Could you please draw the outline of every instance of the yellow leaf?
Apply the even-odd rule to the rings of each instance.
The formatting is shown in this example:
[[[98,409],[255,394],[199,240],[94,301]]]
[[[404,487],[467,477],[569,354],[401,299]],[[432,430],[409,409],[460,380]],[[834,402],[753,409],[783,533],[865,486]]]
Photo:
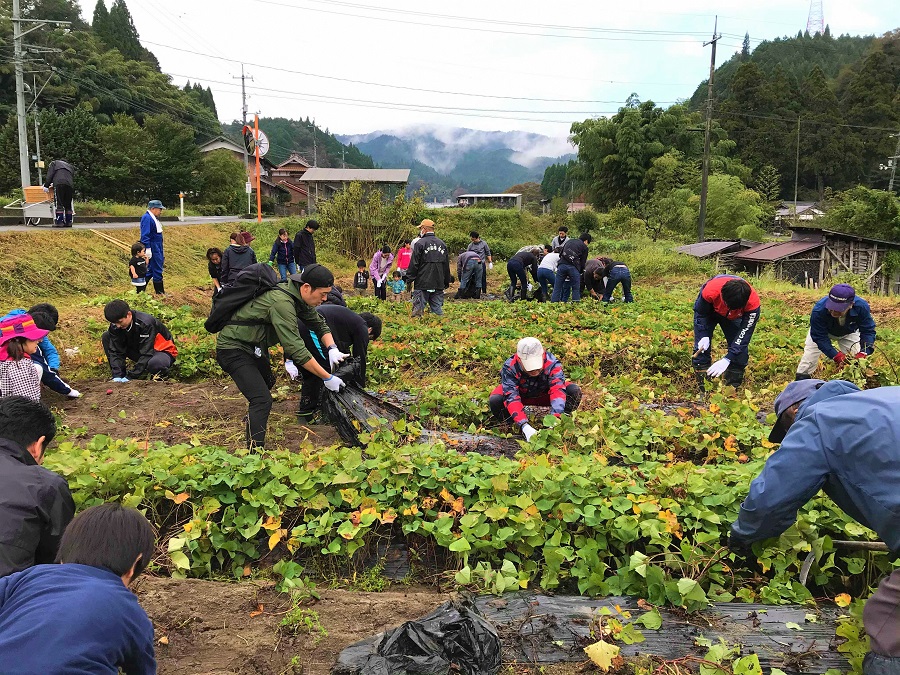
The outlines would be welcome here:
[[[287,531],[279,529],[272,534],[269,538],[268,543],[270,551],[279,543],[283,535]]]
[[[188,499],[190,495],[186,492],[183,492],[175,496],[173,500],[175,504],[181,504]]]
[[[169,640],[167,636],[162,636],[158,639],[158,643],[162,645],[167,645],[169,644]]]
[[[251,567],[248,563],[243,569],[243,573],[241,574],[245,577],[247,577],[251,576],[252,570],[251,571]]]
[[[729,435],[724,442],[724,446],[727,451],[732,452],[736,452],[738,448],[737,440],[734,435]]]
[[[193,523],[191,522],[187,522],[183,527],[184,531],[190,533],[193,528]]]
[[[269,516],[263,524],[262,527],[265,529],[272,531],[279,529],[281,525],[281,517],[276,518],[271,516]]]
[[[719,412],[721,410],[720,406],[714,403],[709,406],[709,411],[714,414]]]
[[[846,607],[850,604],[852,599],[850,595],[846,593],[841,593],[835,597],[835,603],[840,607]]]
[[[681,526],[675,514],[668,510],[661,510],[656,516],[665,523],[665,531],[676,536],[680,540],[683,536]]]
[[[397,516],[396,512],[390,511],[386,511],[381,515],[380,520],[382,524],[389,524],[394,522]]]
[[[594,664],[604,671],[608,671],[612,664],[612,660],[619,655],[620,647],[601,640],[583,649],[584,651]]]
[[[444,501],[449,502],[453,502],[454,498],[449,491],[445,488],[443,488],[440,494],[440,496]]]

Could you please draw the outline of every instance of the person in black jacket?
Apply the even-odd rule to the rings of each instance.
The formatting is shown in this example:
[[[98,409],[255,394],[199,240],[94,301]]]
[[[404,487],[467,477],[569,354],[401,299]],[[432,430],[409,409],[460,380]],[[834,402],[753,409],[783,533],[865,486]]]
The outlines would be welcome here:
[[[72,227],[74,211],[73,207],[74,193],[74,167],[63,159],[56,159],[49,164],[47,176],[43,186],[45,192],[49,192],[49,187],[53,184],[56,206],[54,227]]]
[[[299,231],[295,236],[293,244],[295,261],[298,269],[298,273],[302,273],[304,267],[317,262],[313,234],[319,227],[317,220],[309,220],[304,228]]]
[[[44,457],[44,451],[56,435],[56,420],[47,405],[19,396],[0,397],[0,577],[22,570],[37,564],[48,564],[54,562],[63,532],[74,516],[75,506],[66,479],[40,466]]]
[[[131,379],[156,375],[165,376],[174,363],[177,353],[171,332],[156,318],[146,313],[131,310],[124,300],[113,300],[104,307],[104,316],[110,323],[109,329],[102,335],[102,344],[108,360],[114,382],[127,382]],[[131,370],[126,370],[126,358],[135,362]]]
[[[588,254],[588,244],[591,240],[590,234],[586,232],[580,235],[578,239],[567,239],[560,249],[560,258],[557,270],[556,281],[551,299],[552,302],[568,302],[570,294],[573,301],[581,301],[581,276],[586,266]]]
[[[322,304],[315,309],[324,318],[340,351],[351,355],[358,360],[359,366],[354,384],[365,388],[367,352],[369,342],[379,339],[382,329],[382,320],[377,316],[369,312],[357,313],[343,306]],[[291,361],[285,361],[285,368],[292,379],[302,375],[302,385],[298,419],[303,423],[311,423],[319,408],[323,386],[322,380],[310,374],[305,370],[298,370]],[[324,369],[330,370],[326,348],[322,345],[315,332],[302,321],[298,321],[299,332],[308,350]]]
[[[297,274],[297,269],[294,257],[293,245],[286,229],[280,228],[278,237],[273,244],[269,258],[269,264],[276,263],[279,271],[281,282],[286,281],[288,274]]]
[[[220,272],[220,283],[223,285],[233,282],[240,271],[252,264],[257,262],[255,251],[248,245],[243,233],[235,232],[230,235],[230,245],[226,248],[222,257]]]
[[[507,267],[511,285],[509,295],[510,302],[515,300],[515,290],[517,279],[521,286],[520,293],[520,300],[527,300],[528,283],[526,270],[530,270],[533,279],[537,282],[538,264],[539,261],[535,253],[529,250],[525,250],[517,253],[508,260]]]
[[[435,225],[433,221],[426,219],[420,223],[420,236],[414,245],[410,264],[406,276],[407,282],[412,289],[412,317],[422,317],[427,302],[432,313],[439,316],[443,315],[444,292],[449,286],[452,278],[450,270],[449,256],[446,244],[434,234]]]

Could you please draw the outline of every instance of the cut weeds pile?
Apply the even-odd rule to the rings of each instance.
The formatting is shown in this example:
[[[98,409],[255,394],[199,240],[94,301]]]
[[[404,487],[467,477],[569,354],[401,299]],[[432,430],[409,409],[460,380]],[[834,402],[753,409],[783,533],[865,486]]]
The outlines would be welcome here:
[[[755,546],[762,572],[747,571],[722,546],[749,484],[772,449],[764,419],[778,390],[792,378],[809,322],[795,307],[811,307],[816,295],[783,285],[762,284],[763,316],[753,340],[746,387],[736,392],[711,385],[709,395],[698,398],[691,368],[691,303],[703,278],[662,285],[637,280],[635,305],[447,302],[445,318],[408,319],[408,304],[351,298],[353,309],[376,309],[385,319],[384,336],[370,349],[370,385],[377,390],[410,392],[411,419],[384,425],[364,437],[364,448],[345,448],[320,427],[302,428],[292,419],[297,389],[282,378],[270,430],[275,446],[264,455],[244,451],[241,421],[246,404],[213,362],[214,338],[202,332],[201,291],[183,289],[185,307],[127,295],[129,302],[162,318],[176,334],[181,382],[108,384],[98,338],[104,327],[98,319],[82,324],[78,356],[64,361],[64,368],[76,366],[84,399],[59,405],[67,432],[45,465],[67,476],[79,507],[114,499],[143,509],[159,529],[161,547],[152,570],[163,576],[237,580],[234,624],[268,621],[247,598],[249,583],[267,579],[283,591],[306,592],[309,579],[343,582],[366,572],[383,537],[408,544],[413,580],[428,571],[444,585],[494,593],[523,588],[590,595],[626,595],[691,613],[710,602],[812,603],[814,598],[864,597],[890,564],[882,554],[836,551],[831,540],[874,538],[822,496],[804,507],[797,524],[778,540]],[[586,392],[581,410],[571,417],[538,419],[544,430],[513,458],[458,453],[451,443],[419,441],[424,431],[508,434],[490,421],[486,398],[518,337],[536,334]],[[205,653],[196,618],[168,634],[171,646],[159,646],[164,671],[290,672],[291,658],[307,648],[292,636],[270,643],[276,656],[255,671],[237,664],[251,652],[223,645],[219,660],[184,666],[172,659]],[[892,300],[872,299],[880,337],[876,357],[850,365],[841,375],[862,384],[895,384],[897,317],[886,319]],[[104,297],[64,309],[64,327],[76,316],[98,316]],[[181,610],[150,607],[158,627],[177,628]],[[855,622],[840,635],[855,658],[863,647]],[[807,587],[796,580],[810,549],[818,552]],[[185,608],[198,587],[193,583],[164,600]],[[263,601],[264,608],[290,602],[284,598]],[[54,340],[65,349],[67,337],[62,330]],[[147,580],[146,585],[175,584],[188,582]],[[385,622],[422,615],[388,615]],[[318,612],[314,597],[303,608]],[[725,351],[717,334],[712,349]]]

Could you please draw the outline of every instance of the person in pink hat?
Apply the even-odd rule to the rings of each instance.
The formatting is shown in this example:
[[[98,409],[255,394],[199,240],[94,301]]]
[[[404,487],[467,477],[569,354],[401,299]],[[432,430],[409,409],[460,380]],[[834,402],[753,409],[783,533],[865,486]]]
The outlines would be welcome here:
[[[41,389],[40,385],[42,373],[41,367],[31,360],[30,356],[37,351],[39,341],[48,334],[48,331],[37,327],[31,315],[21,314],[0,322],[0,396],[22,396],[35,401],[40,400]]]

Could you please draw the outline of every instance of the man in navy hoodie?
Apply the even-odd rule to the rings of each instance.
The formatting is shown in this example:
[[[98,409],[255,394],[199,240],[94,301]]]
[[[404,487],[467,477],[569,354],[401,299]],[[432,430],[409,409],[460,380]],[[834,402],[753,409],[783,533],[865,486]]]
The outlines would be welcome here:
[[[798,510],[822,490],[838,506],[862,525],[874,531],[886,544],[893,558],[900,555],[900,419],[900,387],[894,386],[861,391],[851,382],[806,379],[790,383],[775,401],[776,423],[769,437],[770,442],[781,442],[781,447],[768,458],[761,473],[752,483],[737,520],[731,527],[729,545],[736,552],[749,557],[752,542],[779,536],[795,522]],[[863,664],[864,675],[897,675],[900,671],[900,569],[894,569],[867,601],[863,614],[864,626],[870,640],[870,651]]]
[[[116,675],[121,670],[130,675],[152,675],[156,673],[153,625],[129,586],[151,562],[155,548],[155,533],[146,518],[138,510],[111,503],[90,507],[78,515],[67,528],[61,543],[57,564],[39,565],[0,579],[0,670],[6,675],[32,675],[38,673],[64,673],[68,675]]]

